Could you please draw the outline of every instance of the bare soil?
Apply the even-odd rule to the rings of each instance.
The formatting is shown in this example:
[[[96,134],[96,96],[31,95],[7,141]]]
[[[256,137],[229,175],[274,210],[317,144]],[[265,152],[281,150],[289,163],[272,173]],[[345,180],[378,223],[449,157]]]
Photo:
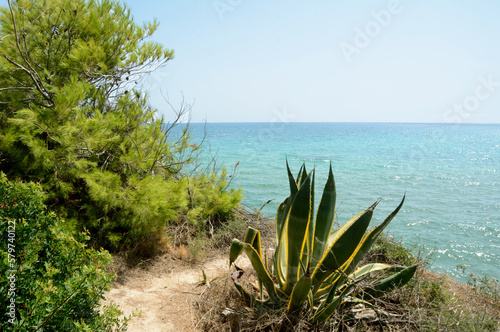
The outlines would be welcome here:
[[[114,262],[112,267],[116,272],[118,277],[111,290],[105,294],[104,305],[113,302],[119,305],[120,309],[127,316],[137,310],[141,310],[141,317],[135,318],[130,322],[128,331],[146,331],[150,332],[161,331],[189,332],[202,330],[196,327],[195,304],[206,287],[199,286],[199,281],[203,280],[202,269],[204,270],[209,281],[218,278],[228,278],[235,269],[230,270],[228,257],[229,247],[217,250],[209,249],[202,256],[204,261],[194,262],[184,247],[172,249],[168,253],[133,267],[129,267],[123,257],[118,255],[113,257]],[[248,225],[257,226],[261,231],[263,248],[270,248],[274,246],[274,225],[272,221],[264,218],[259,222],[254,214],[240,209],[239,215]],[[237,261],[238,266],[250,270],[251,264],[243,254]]]
[[[137,309],[141,311],[141,317],[133,319],[129,325],[129,331],[173,331],[178,332],[197,331],[195,324],[193,303],[199,298],[204,287],[199,287],[198,282],[202,280],[202,268],[210,280],[229,270],[227,257],[214,257],[202,263],[197,264],[187,263],[181,260],[177,260],[167,254],[154,260],[146,266],[132,268],[128,268],[120,257],[115,257],[114,267],[118,273],[118,279],[107,294],[105,303],[114,302],[118,304],[125,315],[129,315]]]

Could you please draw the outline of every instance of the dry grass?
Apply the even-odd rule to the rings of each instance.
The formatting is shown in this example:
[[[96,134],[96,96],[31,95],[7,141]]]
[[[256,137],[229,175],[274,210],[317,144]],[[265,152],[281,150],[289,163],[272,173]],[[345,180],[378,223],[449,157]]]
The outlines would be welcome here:
[[[120,254],[125,258],[126,263],[130,266],[135,266],[144,262],[148,261],[153,258],[161,255],[167,252],[170,246],[169,240],[166,232],[157,232],[159,233],[146,235],[132,247],[122,251]]]
[[[197,327],[203,331],[240,331],[244,332],[263,331],[306,331],[305,327],[308,323],[287,316],[282,310],[270,310],[263,307],[255,306],[250,307],[242,298],[235,288],[229,275],[225,275],[210,284],[204,291],[196,303],[196,307],[198,314],[197,321]],[[242,283],[246,288],[251,288],[256,283],[252,279],[253,275],[242,277]]]
[[[489,296],[479,294],[466,284],[455,281],[448,277],[432,273],[422,268],[412,283],[374,302],[376,309],[374,310],[364,307],[354,309],[345,307],[340,310],[327,322],[319,326],[311,326],[306,322],[308,315],[306,311],[293,317],[288,316],[282,311],[256,306],[252,307],[245,303],[235,288],[229,275],[224,276],[211,283],[203,292],[196,304],[198,315],[198,327],[203,331],[373,331],[499,331],[500,310],[498,303],[493,302]],[[242,278],[242,283],[246,289],[255,288],[255,277],[251,274]],[[356,318],[359,311],[368,313],[361,319]]]
[[[464,283],[458,282],[445,275],[436,274],[424,268],[428,264],[427,260],[411,255],[410,251],[402,247],[400,243],[385,235],[368,256],[368,260],[404,265],[420,262],[421,266],[413,280],[407,285],[374,302],[375,310],[363,306],[354,308],[345,306],[335,313],[330,320],[320,326],[311,326],[307,323],[308,315],[307,310],[293,316],[287,316],[284,311],[257,305],[252,306],[244,302],[227,273],[212,283],[205,289],[196,303],[197,319],[197,327],[203,331],[292,331],[296,332],[309,331],[455,331],[500,331],[500,305],[497,300],[499,294],[485,294]],[[257,227],[261,231],[264,248],[274,247],[274,227],[272,221],[262,219]],[[247,290],[255,288],[255,276],[249,266],[240,281]],[[250,213],[245,213],[246,223],[255,226],[255,216]]]
[[[480,284],[475,287],[455,281],[447,276],[433,273],[424,268],[429,262],[420,255],[414,256],[397,241],[387,236],[382,236],[381,241],[375,244],[372,251],[366,257],[368,262],[383,262],[402,265],[409,265],[418,262],[422,265],[415,277],[408,285],[380,299],[375,300],[375,309],[363,307],[342,307],[324,325],[312,326],[307,323],[310,314],[306,309],[292,316],[287,315],[283,310],[245,303],[233,284],[230,273],[226,271],[198,292],[202,293],[195,302],[196,329],[204,331],[373,331],[499,331],[500,311],[498,283],[492,294],[484,291],[484,284]],[[276,246],[274,221],[264,218],[257,219],[255,214],[242,210],[238,210],[233,220],[201,230],[184,223],[180,223],[167,229],[165,233],[147,241],[116,257],[113,268],[117,271],[119,280],[127,278],[124,272],[131,266],[157,272],[160,265],[166,274],[169,269],[192,266],[208,260],[223,257],[228,254],[228,248],[233,238],[242,238],[247,225],[261,230],[263,249],[268,252],[268,258],[273,256],[269,249]],[[255,289],[257,279],[250,265],[243,268],[247,271],[240,280],[246,289]]]
[[[162,256],[168,256],[174,259],[178,259],[192,264],[211,259],[222,255],[226,255],[226,251],[234,237],[242,238],[247,225],[255,222],[255,218],[251,218],[250,214],[242,209],[236,211],[234,216],[226,220],[220,221],[213,221],[209,220],[205,223],[197,225],[193,225],[189,223],[186,216],[181,216],[177,222],[169,225],[163,230],[145,237],[136,243],[134,247],[121,250],[117,255],[123,258],[128,267],[144,266]]]

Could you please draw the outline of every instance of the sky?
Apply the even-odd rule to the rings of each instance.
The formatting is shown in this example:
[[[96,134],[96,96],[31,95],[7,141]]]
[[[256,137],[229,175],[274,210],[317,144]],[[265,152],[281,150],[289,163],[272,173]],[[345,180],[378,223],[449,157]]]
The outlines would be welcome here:
[[[155,18],[161,23],[154,39],[175,51],[175,58],[147,79],[152,104],[168,117],[171,112],[164,99],[177,106],[183,100],[192,106],[190,116],[192,122],[307,122],[426,122],[461,123],[500,123],[500,1],[433,0],[346,1],[242,0],[203,0],[149,1],[126,0],[137,22],[143,22]]]
[[[182,101],[192,106],[189,115],[191,122],[393,122],[500,123],[500,2],[493,0],[362,0],[308,1],[285,0],[125,0],[137,23],[158,19],[160,25],[153,38],[175,52],[175,58],[143,81],[153,104],[168,119],[174,116],[166,100],[177,109]]]

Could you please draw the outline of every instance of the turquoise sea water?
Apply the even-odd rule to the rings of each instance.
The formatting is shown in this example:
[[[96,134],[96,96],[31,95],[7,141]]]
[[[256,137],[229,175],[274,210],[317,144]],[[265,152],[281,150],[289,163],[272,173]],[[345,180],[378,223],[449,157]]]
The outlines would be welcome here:
[[[397,238],[401,238],[406,246],[423,245],[426,253],[432,253],[434,261],[432,269],[446,272],[459,279],[465,276],[455,268],[460,264],[470,265],[469,271],[500,279],[500,125],[478,125],[367,123],[215,123],[206,125],[207,142],[212,152],[217,152],[217,160],[230,170],[239,162],[232,186],[241,186],[245,194],[244,204],[250,209],[259,207],[269,200],[274,200],[263,210],[274,217],[278,204],[289,194],[285,161],[287,157],[293,172],[296,173],[304,161],[309,170],[316,166],[316,195],[318,200],[332,162],[337,188],[337,220],[341,225],[380,197],[382,201],[376,209],[372,225],[380,223],[398,204],[406,192],[405,206],[386,229]],[[190,124],[194,140],[200,140],[204,132],[204,124]]]

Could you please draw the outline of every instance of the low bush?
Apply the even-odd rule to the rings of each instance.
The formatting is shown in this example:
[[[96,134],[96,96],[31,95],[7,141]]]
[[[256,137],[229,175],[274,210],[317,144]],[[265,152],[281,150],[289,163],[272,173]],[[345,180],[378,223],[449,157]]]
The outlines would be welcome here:
[[[115,275],[105,267],[112,261],[108,251],[92,249],[86,245],[89,238],[88,233],[72,233],[60,218],[48,211],[43,203],[44,198],[40,185],[18,181],[9,182],[3,173],[0,173],[0,254],[0,308],[4,311],[0,320],[0,331],[125,331],[129,318],[120,318],[122,313],[115,304],[103,307],[99,304],[115,279]]]
[[[203,173],[188,179],[188,194],[187,217],[190,224],[197,225],[201,222],[220,221],[226,220],[234,215],[235,209],[239,204],[243,196],[241,189],[232,189],[228,190],[228,184],[227,173],[224,168],[219,174],[213,173],[209,175]]]

